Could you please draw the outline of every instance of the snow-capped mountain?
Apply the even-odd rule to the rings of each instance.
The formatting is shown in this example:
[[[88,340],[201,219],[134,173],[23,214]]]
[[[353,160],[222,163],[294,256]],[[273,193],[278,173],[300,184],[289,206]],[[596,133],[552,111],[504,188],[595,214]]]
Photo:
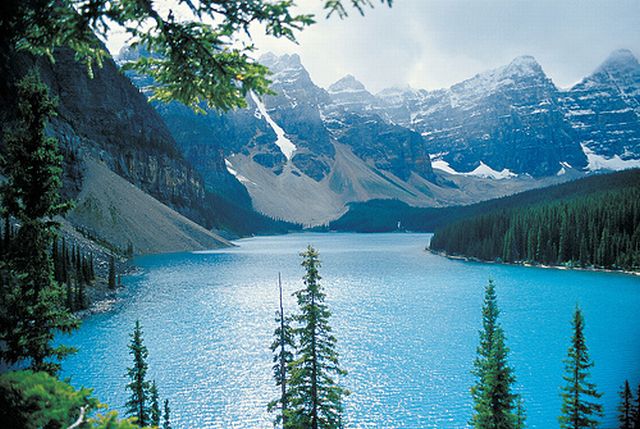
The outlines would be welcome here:
[[[316,85],[297,55],[265,55],[259,60],[271,69],[273,95],[247,97],[248,108],[222,114],[212,111],[202,116],[172,105],[156,106],[188,158],[201,172],[209,186],[217,188],[231,177],[247,191],[253,207],[273,217],[311,224],[326,222],[345,211],[347,203],[375,198],[399,199],[413,205],[432,206],[469,203],[578,177],[598,168],[616,169],[635,165],[638,151],[638,63],[630,53],[617,52],[594,74],[570,90],[562,91],[556,87],[533,57],[523,56],[502,67],[479,74],[447,89],[428,91],[405,87],[389,88],[373,96],[355,77],[348,75],[324,89]],[[229,175],[220,174],[221,167]]]
[[[591,74],[564,94],[565,114],[567,121],[571,123],[588,157],[590,170],[603,168],[618,169],[626,167],[640,167],[640,65],[634,55],[629,50],[623,49],[614,52]]]
[[[353,75],[347,75],[329,86],[328,91],[331,98],[331,106],[337,109],[350,110],[373,110],[379,104],[379,100],[368,91],[362,83],[357,80]]]
[[[545,74],[542,68],[532,56],[518,57],[508,65],[479,74],[448,89],[432,91],[416,90],[408,87],[385,89],[375,96],[383,104],[379,109],[388,120],[420,132],[426,139],[429,151],[435,155],[432,162],[435,169],[453,174],[482,175],[501,179],[519,174],[527,174],[537,177],[564,174],[568,171],[620,170],[625,168],[640,167],[640,65],[630,50],[614,51],[595,72],[569,90],[559,90]]]
[[[385,110],[390,120],[419,132],[425,137],[430,152],[438,154],[436,168],[441,166],[457,172],[468,173],[489,167],[494,171],[505,171],[515,174],[527,174],[537,177],[556,175],[565,163],[580,169],[587,165],[586,157],[571,125],[565,120],[560,93],[533,57],[524,56],[517,58],[508,65],[479,74],[448,89],[435,91],[384,91],[379,96],[389,106]]]
[[[327,92],[313,83],[307,71],[302,65],[298,55],[285,55],[278,57],[272,54],[268,54],[260,57],[260,62],[271,69],[272,90],[277,94],[265,96],[261,103],[259,112],[273,129],[275,125],[283,130],[296,149],[291,158],[291,163],[302,173],[317,181],[322,180],[330,171],[330,165],[335,156],[335,149],[331,143],[331,137],[322,120],[320,106],[330,102]],[[282,169],[289,160],[280,158],[276,168]],[[258,99],[253,96],[254,102]]]

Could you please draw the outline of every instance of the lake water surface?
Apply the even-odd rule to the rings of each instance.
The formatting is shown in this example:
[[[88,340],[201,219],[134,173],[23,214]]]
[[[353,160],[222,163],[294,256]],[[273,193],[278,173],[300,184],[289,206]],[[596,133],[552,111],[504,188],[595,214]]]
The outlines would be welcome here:
[[[333,315],[331,322],[338,340],[342,366],[350,372],[343,382],[352,392],[347,401],[349,428],[464,428],[471,415],[472,406],[469,391],[474,379],[470,374],[478,340],[484,286],[490,277],[495,281],[512,364],[517,377],[516,389],[524,396],[529,428],[557,428],[563,363],[571,334],[570,321],[576,302],[582,307],[586,320],[586,337],[594,361],[593,378],[602,392],[606,413],[603,428],[615,427],[617,391],[627,377],[636,387],[640,381],[640,278],[629,275],[520,267],[453,261],[424,251],[430,234],[297,234],[239,240],[237,248],[209,252],[146,256],[135,259],[143,273],[125,277],[125,287],[112,311],[89,317],[65,343],[79,347],[80,352],[65,361],[62,376],[71,377],[73,385],[93,387],[98,398],[121,411],[126,400],[126,367],[132,365],[127,346],[135,320],[140,318],[149,355],[149,375],[158,382],[161,399],[170,398],[173,428],[273,428],[265,405],[277,395],[271,376],[271,343],[278,297],[276,282],[278,271],[282,271],[286,310],[296,309],[291,293],[300,288],[303,272],[298,253],[311,243],[321,252],[323,283]]]

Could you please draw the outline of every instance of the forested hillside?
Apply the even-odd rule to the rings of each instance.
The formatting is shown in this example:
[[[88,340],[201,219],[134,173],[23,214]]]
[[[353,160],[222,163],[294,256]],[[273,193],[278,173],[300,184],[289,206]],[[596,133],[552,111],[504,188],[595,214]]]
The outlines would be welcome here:
[[[497,208],[493,211],[454,222],[437,230],[430,244],[432,250],[482,259],[509,262],[523,262],[632,270],[640,269],[640,175],[637,170],[610,176],[596,177],[589,181],[577,181],[572,186],[584,188],[574,195],[557,196],[555,192],[538,191],[542,194],[550,194],[547,199],[535,204]]]
[[[350,205],[347,213],[327,226],[329,230],[359,232],[389,232],[397,230],[423,232],[432,232],[453,222],[497,210],[519,207],[592,194],[601,191],[631,187],[640,187],[640,170],[628,170],[623,172],[601,175],[596,175],[566,183],[528,191],[500,198],[469,205],[438,208],[427,208],[413,207],[397,200],[373,200],[361,203],[354,203]]]

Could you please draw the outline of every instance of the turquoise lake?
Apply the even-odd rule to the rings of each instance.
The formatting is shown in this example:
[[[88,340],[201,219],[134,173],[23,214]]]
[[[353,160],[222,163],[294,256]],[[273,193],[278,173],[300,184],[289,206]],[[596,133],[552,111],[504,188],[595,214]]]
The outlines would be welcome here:
[[[425,251],[430,234],[298,234],[238,240],[238,247],[216,251],[147,256],[134,259],[141,272],[124,278],[125,287],[111,310],[88,317],[79,330],[62,341],[79,348],[79,352],[64,361],[62,377],[70,377],[73,385],[93,387],[96,397],[122,412],[127,397],[125,372],[131,361],[127,347],[135,319],[140,319],[149,353],[149,376],[158,382],[161,399],[170,399],[173,428],[273,428],[266,404],[278,394],[272,380],[270,344],[275,326],[274,315],[278,305],[277,274],[282,273],[286,310],[296,309],[292,293],[302,286],[299,253],[310,243],[319,250],[323,265],[321,269],[343,368],[350,373],[341,381],[352,393],[346,401],[348,428],[465,428],[473,410],[469,390],[474,380],[470,373],[478,340],[484,287],[490,277],[495,281],[511,362],[517,378],[516,389],[524,397],[528,428],[558,428],[563,364],[571,334],[570,320],[577,302],[583,309],[586,321],[586,338],[595,366],[591,373],[601,392],[605,411],[602,428],[616,428],[617,393],[626,378],[636,387],[640,381],[640,277],[630,275],[509,266],[448,260]]]

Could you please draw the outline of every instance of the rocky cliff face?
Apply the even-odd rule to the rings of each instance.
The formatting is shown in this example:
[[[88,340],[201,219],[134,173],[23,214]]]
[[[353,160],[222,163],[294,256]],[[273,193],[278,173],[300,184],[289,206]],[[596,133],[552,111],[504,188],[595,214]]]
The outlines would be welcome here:
[[[367,91],[363,84],[349,74],[329,87],[328,92],[332,101],[323,105],[322,110],[325,124],[337,141],[350,147],[355,154],[366,162],[381,170],[387,171],[406,182],[414,173],[427,180],[434,179],[429,153],[424,138],[418,133],[385,120],[380,113],[380,101]]]
[[[366,162],[373,165],[378,169],[387,171],[406,182],[414,173],[427,180],[433,179],[433,172],[429,156],[424,139],[417,133],[403,127],[387,123],[381,119],[378,115],[349,113],[334,115],[327,116],[326,124],[337,141],[351,148],[354,154]]]
[[[375,109],[379,105],[379,100],[369,92],[361,82],[351,75],[347,75],[329,86],[328,91],[331,98],[331,105],[336,108],[345,110],[364,111],[370,111]]]
[[[582,144],[595,153],[608,158],[618,157],[623,160],[640,159],[640,65],[634,55],[628,50],[619,50],[612,53],[598,69],[564,94],[564,102],[566,110],[566,118],[574,129]]]
[[[305,223],[315,223],[335,217],[344,209],[346,202],[374,197],[408,198],[417,204],[422,191],[409,191],[404,189],[414,176],[424,180],[432,180],[430,160],[424,140],[418,133],[388,123],[375,112],[352,111],[341,103],[340,97],[350,92],[353,85],[359,86],[360,94],[372,101],[374,97],[352,77],[326,91],[314,83],[297,55],[276,56],[268,53],[259,60],[271,69],[272,88],[275,94],[259,98],[252,94],[247,97],[248,108],[224,113],[208,110],[205,115],[198,115],[175,103],[155,106],[186,157],[204,178],[207,188],[224,189],[227,195],[247,203],[276,218],[291,219]],[[138,77],[131,76],[141,88],[149,83]],[[122,58],[131,58],[129,52]]]
[[[212,111],[203,116],[197,116],[176,105],[156,106],[185,155],[204,177],[207,185],[222,189],[237,188],[231,194],[247,199],[259,210],[272,216],[308,223],[322,222],[340,213],[348,202],[379,198],[396,198],[415,205],[438,205],[473,201],[576,177],[598,168],[619,168],[639,164],[636,145],[638,89],[637,62],[631,54],[619,53],[592,76],[570,91],[560,91],[533,57],[523,56],[502,67],[479,74],[448,89],[431,91],[392,87],[373,96],[354,76],[347,75],[324,90],[316,85],[297,55],[264,55],[260,61],[271,69],[274,95],[247,98],[248,108],[222,114]]]
[[[295,147],[291,160],[294,166],[298,168],[302,173],[317,181],[322,180],[329,173],[335,154],[335,149],[332,144],[330,134],[324,125],[320,111],[321,106],[331,101],[326,92],[314,84],[306,70],[302,65],[298,55],[284,55],[280,57],[270,54],[260,57],[260,62],[270,68],[271,72],[272,88],[277,94],[265,96],[263,100],[253,100],[264,105],[263,117],[267,114],[274,123],[283,130],[287,138]],[[281,164],[285,161],[280,159]]]
[[[113,60],[107,60],[102,68],[96,68],[92,79],[87,73],[86,67],[76,62],[71,51],[62,49],[55,54],[56,62],[52,63],[43,58],[36,60],[23,56],[16,58],[14,72],[17,77],[34,64],[39,68],[42,78],[58,101],[58,115],[51,123],[51,132],[59,139],[69,170],[73,165],[80,172],[82,159],[88,155],[101,160],[112,170],[133,184],[184,215],[202,224],[211,224],[211,219],[205,206],[205,195],[203,181],[180,153],[169,131],[156,111],[148,104],[146,99],[117,68]],[[67,188],[72,187],[79,191],[81,184],[81,174],[75,174],[75,183],[67,181]]]
[[[377,94],[378,103],[366,103],[388,120],[420,132],[426,139],[429,151],[434,154],[436,167],[449,172],[467,174],[481,173],[483,169],[497,177],[527,174],[537,177],[565,174],[567,170],[589,171],[602,169],[615,170],[632,167],[640,167],[640,64],[629,50],[620,50],[615,52],[592,74],[569,90],[558,90],[534,58],[527,56],[517,58],[510,64],[475,76],[448,89],[434,91],[416,90],[409,88],[390,88]]]
[[[568,163],[577,168],[586,167],[586,159],[572,127],[565,121],[559,92],[534,58],[525,56],[517,58],[509,65],[477,75],[448,89],[429,92],[425,91],[383,92],[380,98],[387,104],[383,109],[390,119],[400,124],[420,132],[426,139],[429,150],[458,172],[471,172],[483,163],[498,171],[506,169],[515,174],[529,174],[536,177],[554,175],[562,168],[562,163]]]
[[[168,104],[157,104],[155,107],[171,132],[184,156],[203,178],[206,188],[213,193],[226,196],[237,201],[247,208],[251,206],[249,195],[239,181],[228,171],[225,161],[223,142],[240,141],[245,141],[250,145],[256,141],[266,130],[257,126],[257,122],[252,117],[244,116],[238,116],[234,118],[223,118],[214,111],[209,111],[207,115],[197,114],[191,109],[181,104],[175,102]],[[254,130],[251,135],[242,133],[250,130]],[[248,120],[250,124],[246,125],[241,124],[244,120]]]

